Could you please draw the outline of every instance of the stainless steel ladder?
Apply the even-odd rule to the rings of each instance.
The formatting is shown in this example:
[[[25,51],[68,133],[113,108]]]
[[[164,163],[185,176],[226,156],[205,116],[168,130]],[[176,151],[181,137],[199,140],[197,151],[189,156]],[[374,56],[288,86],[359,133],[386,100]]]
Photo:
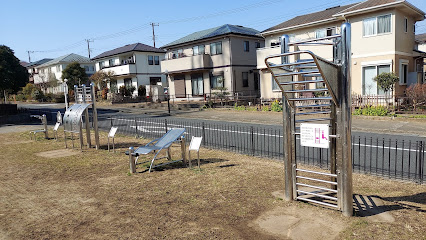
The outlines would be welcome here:
[[[341,27],[341,34],[322,38],[313,39],[297,42],[290,42],[288,35],[282,35],[281,40],[281,54],[272,55],[265,58],[266,65],[282,92],[283,114],[284,119],[283,128],[283,138],[286,181],[285,200],[300,200],[315,203],[342,210],[344,215],[352,215],[352,190],[351,137],[350,127],[351,123],[350,94],[350,23],[344,23]],[[300,135],[300,123],[328,123],[330,128],[330,173],[307,170],[298,167],[296,159],[296,136]],[[333,52],[333,61],[328,60],[317,55],[310,51],[296,49],[302,46],[323,46],[321,45],[332,46]],[[293,52],[289,51],[291,45],[295,48]]]

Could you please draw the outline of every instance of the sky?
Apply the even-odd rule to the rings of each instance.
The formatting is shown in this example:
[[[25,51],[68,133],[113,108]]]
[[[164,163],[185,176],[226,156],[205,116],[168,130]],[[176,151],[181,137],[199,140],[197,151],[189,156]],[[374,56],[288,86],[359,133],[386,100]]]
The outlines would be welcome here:
[[[194,1],[196,0],[174,1],[163,0],[157,1],[131,0],[114,1],[110,0],[75,0],[71,1],[51,0],[0,0],[1,6],[0,13],[0,45],[6,45],[15,51],[15,55],[22,61],[29,61],[28,51],[30,51],[31,62],[47,58],[54,58],[68,54],[73,53],[88,57],[87,40],[90,40],[91,58],[106,51],[129,44],[142,43],[153,46],[151,23],[155,23],[156,47],[160,47],[194,32],[227,24],[241,25],[261,31],[297,16],[323,10],[330,7],[358,2],[363,0],[248,0],[242,1],[236,0]],[[414,5],[426,13],[426,0],[407,0]],[[426,32],[426,21],[417,22],[416,34]]]

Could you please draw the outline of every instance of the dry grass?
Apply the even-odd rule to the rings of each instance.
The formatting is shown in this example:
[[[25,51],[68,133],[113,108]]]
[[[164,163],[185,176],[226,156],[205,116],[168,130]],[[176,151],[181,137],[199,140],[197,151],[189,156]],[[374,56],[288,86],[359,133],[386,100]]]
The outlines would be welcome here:
[[[378,223],[370,222],[361,217],[345,218],[338,212],[299,202],[286,202],[271,193],[283,189],[284,179],[282,163],[274,161],[225,152],[205,149],[201,149],[202,171],[184,168],[178,164],[149,173],[129,174],[128,158],[123,154],[127,147],[141,145],[148,140],[119,136],[116,140],[119,145],[116,153],[106,152],[106,133],[101,134],[102,150],[87,149],[77,155],[57,158],[45,158],[36,155],[37,153],[64,148],[64,141],[42,140],[29,142],[27,133],[0,134],[0,239],[79,239],[83,238],[98,239],[138,238],[146,239],[275,239],[279,236],[270,235],[255,226],[254,221],[265,212],[280,208],[294,207],[330,216],[337,221],[344,223],[345,229],[337,238],[346,239],[425,239],[424,223],[426,222],[425,187],[411,183],[396,182],[368,176],[354,174],[354,193],[366,195],[376,195],[384,200],[388,210],[397,220],[392,223]],[[177,146],[173,148],[174,159],[180,154]],[[146,169],[143,165],[138,165],[138,171],[142,172]]]

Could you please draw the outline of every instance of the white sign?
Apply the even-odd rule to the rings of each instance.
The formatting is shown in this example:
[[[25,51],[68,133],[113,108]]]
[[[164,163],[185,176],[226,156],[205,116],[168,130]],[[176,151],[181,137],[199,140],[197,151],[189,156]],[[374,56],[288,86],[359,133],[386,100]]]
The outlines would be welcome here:
[[[301,146],[313,147],[322,148],[329,148],[329,125],[327,124],[318,124],[302,123],[300,126],[300,136],[301,136],[300,140]]]
[[[202,137],[194,137],[193,135],[189,148],[189,150],[194,150],[199,151],[200,146],[202,141]]]
[[[57,122],[54,127],[53,130],[54,131],[58,131],[58,129],[60,125],[60,124],[61,123]]]
[[[116,132],[118,128],[119,127],[111,127],[110,131],[108,135],[108,137],[110,137],[114,138]]]

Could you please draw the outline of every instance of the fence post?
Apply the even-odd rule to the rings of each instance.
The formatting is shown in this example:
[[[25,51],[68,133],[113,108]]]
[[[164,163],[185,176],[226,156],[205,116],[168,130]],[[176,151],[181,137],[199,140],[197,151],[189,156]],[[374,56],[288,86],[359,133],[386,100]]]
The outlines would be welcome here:
[[[113,120],[111,114],[110,117],[110,128],[113,127]]]
[[[418,155],[419,153],[418,159],[419,159],[417,168],[418,176],[418,181],[421,185],[423,182],[424,158],[424,142],[422,141],[419,142],[418,151]]]
[[[167,119],[165,119],[165,131],[167,134],[168,130]]]
[[[205,140],[206,142],[205,137],[205,124],[206,123],[202,122],[202,135],[203,139],[202,137],[203,144],[205,147]]]
[[[250,127],[251,137],[251,142],[252,152],[252,156],[256,155],[255,154],[254,139],[254,131],[253,126]]]
[[[136,137],[139,138],[138,129],[137,119],[135,116],[135,129]]]

